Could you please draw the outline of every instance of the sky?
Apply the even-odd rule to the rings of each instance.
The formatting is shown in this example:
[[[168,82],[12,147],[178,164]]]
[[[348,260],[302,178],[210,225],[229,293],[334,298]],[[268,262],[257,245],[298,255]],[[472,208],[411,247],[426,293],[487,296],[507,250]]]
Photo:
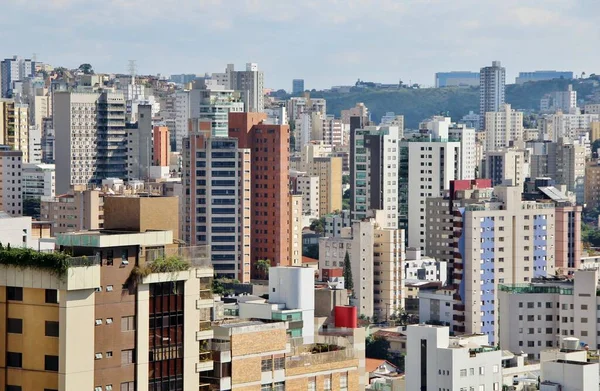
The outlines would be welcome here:
[[[433,86],[435,72],[459,70],[475,71],[499,59],[507,70],[507,82],[512,83],[518,72],[545,69],[568,70],[577,73],[600,73],[600,0],[228,0],[0,0],[0,58],[16,55],[30,57],[35,53],[38,60],[55,66],[76,67],[83,63],[91,63],[97,73],[128,73],[128,60],[136,60],[138,74],[163,74],[223,72],[227,63],[234,63],[237,69],[244,69],[247,62],[256,62],[265,73],[265,87],[291,90],[293,78],[303,78],[307,89],[353,84],[357,79],[396,84],[399,80]]]

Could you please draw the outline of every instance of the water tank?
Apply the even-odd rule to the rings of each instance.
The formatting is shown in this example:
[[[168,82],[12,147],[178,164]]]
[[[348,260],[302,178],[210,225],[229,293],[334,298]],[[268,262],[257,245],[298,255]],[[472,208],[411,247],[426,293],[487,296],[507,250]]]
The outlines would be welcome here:
[[[336,306],[334,310],[335,320],[335,328],[341,327],[348,328],[357,328],[357,307],[353,306]]]
[[[574,350],[578,350],[579,348],[579,339],[577,338],[572,337],[568,337],[563,339],[563,348],[565,349]]]

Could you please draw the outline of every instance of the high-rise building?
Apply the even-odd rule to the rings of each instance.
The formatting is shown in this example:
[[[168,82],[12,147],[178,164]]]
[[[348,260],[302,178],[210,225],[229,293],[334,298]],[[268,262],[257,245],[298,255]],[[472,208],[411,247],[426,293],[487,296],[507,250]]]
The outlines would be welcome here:
[[[460,167],[460,179],[474,179],[479,176],[481,169],[477,156],[477,152],[476,133],[475,129],[462,124],[452,124],[449,128],[449,134],[448,132],[449,139],[458,140],[460,143],[461,162]]]
[[[206,79],[198,79],[193,84],[193,89],[189,91],[189,118],[203,120],[208,120],[211,127],[211,135],[214,137],[228,137],[228,116],[230,112],[244,112],[244,104],[235,96],[234,91],[216,83],[216,80]]]
[[[484,67],[480,69],[480,109],[479,113],[480,117],[479,129],[481,130],[486,129],[486,113],[491,112],[499,112],[501,105],[505,103],[505,68],[501,66],[501,61],[493,61],[492,66]]]
[[[170,151],[169,142],[170,139],[168,127],[164,126],[153,126],[153,165],[158,166],[169,166]]]
[[[23,81],[27,78],[33,77],[35,74],[35,62],[29,59],[23,59],[14,55],[12,58],[8,58],[0,62],[0,97],[4,98],[8,98],[12,97],[12,92],[15,82]]]
[[[352,117],[351,121],[356,122],[357,127],[351,130],[350,179],[352,192],[351,193],[350,207],[353,220],[360,220],[369,216],[371,210],[382,210],[385,214],[385,220],[381,220],[384,228],[398,229],[398,204],[399,142],[398,135],[399,129],[395,127],[359,126],[360,117]]]
[[[475,87],[480,85],[480,75],[478,72],[462,71],[454,71],[450,72],[439,72],[435,74],[435,88],[448,87]]]
[[[600,163],[598,160],[594,160],[587,163],[585,170],[584,196],[585,206],[586,210],[592,210],[600,206]]]
[[[303,93],[305,90],[304,83],[304,79],[294,79],[292,83],[293,84],[292,93],[294,95]]]
[[[259,260],[269,260],[273,266],[288,266],[290,262],[289,235],[290,231],[289,162],[290,149],[289,148],[290,130],[288,125],[269,125],[263,123],[267,116],[263,113],[229,113],[229,137],[238,139],[238,148],[250,149],[251,179],[251,228],[251,252],[252,266]]]
[[[55,195],[55,167],[53,164],[31,163],[23,163],[22,168],[23,200],[33,199],[40,200],[44,197],[49,197],[53,198]]]
[[[139,229],[126,233],[123,226],[102,232],[80,232],[57,235],[58,250],[68,251],[71,257],[64,261],[69,269],[58,271],[47,266],[15,268],[3,265],[0,279],[1,305],[7,315],[8,321],[1,331],[3,340],[1,354],[8,359],[2,362],[3,381],[7,390],[22,389],[132,390],[141,389],[151,390],[164,389],[176,390],[195,389],[208,382],[206,375],[214,369],[208,344],[212,338],[211,317],[213,302],[211,291],[213,272],[204,247],[179,247],[173,244],[173,232],[157,225],[145,232],[143,227],[150,211],[146,210],[143,216],[137,216]],[[167,257],[182,265],[181,271],[161,272],[159,266]],[[123,216],[132,210],[116,206],[119,216],[131,222],[136,216]],[[159,222],[164,209],[158,205],[151,217]],[[37,258],[49,257],[45,265],[50,265],[57,255],[43,254]],[[3,258],[10,257],[10,250],[4,250]],[[143,276],[133,271],[144,270]],[[21,341],[37,341],[32,345]]]
[[[54,236],[59,233],[74,232],[84,230],[96,230],[104,228],[104,194],[97,190],[86,190],[84,191],[71,191],[70,193],[48,198],[45,197],[41,199],[40,209],[41,219],[52,222],[51,231],[51,235]]]
[[[238,139],[234,138],[211,136],[211,125],[209,121],[202,120],[191,126],[195,130],[184,140],[183,159],[183,172],[184,198],[186,215],[181,217],[185,220],[184,241],[193,245],[209,245],[212,264],[217,275],[246,283],[250,281],[251,229],[251,162],[249,149],[240,148]]]
[[[503,147],[509,147],[513,141],[523,140],[523,113],[512,109],[510,104],[502,104],[495,112],[485,112],[486,151],[495,151]]]
[[[289,194],[290,200],[289,202],[290,206],[290,235],[289,239],[290,247],[290,266],[302,266],[302,230],[304,226],[303,223],[303,196],[300,194]]]
[[[12,216],[21,216],[23,210],[22,187],[22,173],[23,153],[18,150],[12,150],[11,147],[0,145],[0,176],[2,183],[0,187],[0,211],[3,211]]]
[[[556,91],[548,94],[543,97],[540,101],[540,112],[555,112],[559,110],[565,113],[574,113],[577,107],[577,91],[574,91],[572,85],[569,85],[566,91]]]
[[[461,167],[461,141],[449,139],[448,123],[443,126],[439,122],[428,135],[405,140],[400,143],[399,180],[398,186],[399,192],[399,218],[401,228],[405,228],[408,235],[408,246],[425,250],[426,242],[426,198],[442,196],[452,180],[460,179]]]
[[[127,157],[126,161],[127,165],[127,179],[132,180],[148,180],[150,168],[153,164],[153,133],[151,109],[151,105],[138,105],[138,119],[136,123],[126,123],[126,129]]]
[[[29,109],[27,104],[18,103],[12,100],[0,100],[0,145],[9,145],[12,149],[21,151],[23,154],[23,162],[29,162]]]
[[[228,64],[225,73],[213,73],[212,78],[219,84],[223,86],[227,89],[238,91],[245,107],[246,112],[264,112],[264,73],[258,69],[258,64],[254,63],[246,63],[246,71],[235,71],[233,64]]]
[[[454,231],[453,235],[455,254],[452,267],[455,305],[452,328],[455,333],[486,333],[490,343],[498,343],[498,324],[499,313],[497,292],[499,284],[522,283],[530,282],[534,277],[543,277],[555,274],[555,207],[553,203],[532,201],[522,201],[521,186],[498,186],[493,189],[495,198],[471,204],[448,211],[439,218],[453,214]]]
[[[522,186],[527,178],[530,177],[530,151],[526,149],[512,147],[510,148],[501,148],[497,150],[486,152],[485,167],[484,177],[491,180],[493,186],[510,183],[514,186]]]
[[[188,135],[188,122],[190,118],[190,93],[189,89],[184,91],[177,91],[175,94],[174,108],[175,114],[174,127],[174,131],[170,133],[171,138],[170,142],[172,151],[181,151],[183,146],[183,138]]]
[[[600,119],[600,114],[583,114],[579,113],[567,114],[558,111],[558,113],[542,117],[539,121],[540,139],[544,140],[548,140],[556,142],[562,137],[566,137],[572,140],[576,140],[583,136],[588,135],[592,128],[592,124]]]
[[[53,116],[56,136],[55,151],[55,160],[57,176],[56,181],[56,189],[59,194],[67,193],[71,187],[86,187],[92,185],[100,185],[102,180],[108,178],[127,178],[127,131],[125,127],[125,100],[122,93],[104,92],[94,92],[86,93],[58,91],[54,93]]]

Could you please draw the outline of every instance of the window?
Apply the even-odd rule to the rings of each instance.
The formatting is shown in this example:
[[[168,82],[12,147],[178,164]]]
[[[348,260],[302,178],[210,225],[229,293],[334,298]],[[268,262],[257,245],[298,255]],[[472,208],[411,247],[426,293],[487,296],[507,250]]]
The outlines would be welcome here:
[[[134,353],[133,349],[130,349],[126,350],[122,350],[121,353],[121,364],[131,364],[134,362],[133,355],[134,357]]]
[[[107,266],[112,266],[114,261],[114,254],[113,250],[107,250],[107,256],[106,254],[107,262]]]
[[[106,324],[112,324],[113,322],[113,318],[107,318],[106,320]]]
[[[484,375],[485,373],[485,367],[481,366],[480,368],[479,366],[479,373],[480,375]]]
[[[121,383],[120,391],[135,391],[134,384],[133,380],[129,382],[125,382]]]
[[[23,288],[19,287],[6,287],[7,300],[16,301],[23,301]]]
[[[54,337],[59,337],[59,322],[53,321],[46,321],[45,324],[45,336]]]
[[[8,318],[7,321],[7,332],[9,333],[18,334],[22,334],[23,323],[23,319],[13,318]]]
[[[478,390],[481,391],[485,391],[485,385],[479,385],[479,386]]]
[[[22,353],[14,352],[7,352],[6,355],[6,366],[8,367],[12,367],[21,368],[22,366]]]
[[[111,351],[107,351],[106,354],[106,358],[112,358],[113,356],[113,352]]]
[[[495,391],[499,391],[499,384],[500,383],[496,382],[494,383],[493,384],[493,390]]]
[[[112,391],[112,384],[108,384],[110,385],[106,385],[105,388],[106,391]]]
[[[326,376],[324,380],[324,391],[331,391],[331,376]]]
[[[348,387],[348,373],[346,372],[340,374],[340,391],[347,391]]]
[[[261,387],[261,391],[272,391],[272,387],[271,384],[267,383],[269,384],[262,384]]]
[[[267,372],[272,371],[273,366],[273,362],[271,358],[267,358],[269,359],[262,359],[261,362],[261,371],[263,372]]]
[[[588,322],[588,318],[581,318],[581,323],[587,323]]]
[[[474,376],[475,374],[475,370],[474,368],[470,368],[469,370],[469,374],[470,376]]]
[[[6,391],[22,391],[22,390],[21,386],[11,385],[6,385]]]
[[[494,365],[493,368],[493,373],[498,373],[499,371],[499,367],[498,365]]]
[[[45,356],[45,370],[48,371],[58,371],[59,365],[59,361],[58,356],[46,355]]]
[[[467,375],[467,370],[465,369],[461,369],[460,372],[460,377],[466,377]]]
[[[274,370],[280,370],[285,369],[285,357],[284,357],[273,358]]]
[[[275,391],[284,391],[285,389],[285,382],[276,382],[275,384],[274,382],[273,389]]]
[[[121,331],[124,332],[131,331],[135,330],[135,316],[131,315],[133,316],[125,316],[121,318]]]
[[[45,292],[45,302],[48,303],[53,304],[57,304],[58,302],[58,291],[53,289],[46,289]]]
[[[308,383],[307,391],[316,391],[316,378],[312,377],[313,378],[309,378]],[[341,382],[341,377],[340,379],[340,384]]]

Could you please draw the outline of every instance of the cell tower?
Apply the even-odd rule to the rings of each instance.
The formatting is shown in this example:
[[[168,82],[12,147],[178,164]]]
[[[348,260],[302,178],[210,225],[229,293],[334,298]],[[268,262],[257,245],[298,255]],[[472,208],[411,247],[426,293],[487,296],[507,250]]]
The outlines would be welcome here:
[[[136,60],[129,60],[128,65],[128,69],[129,73],[131,76],[131,84],[134,85],[135,83],[135,77],[137,69]]]

